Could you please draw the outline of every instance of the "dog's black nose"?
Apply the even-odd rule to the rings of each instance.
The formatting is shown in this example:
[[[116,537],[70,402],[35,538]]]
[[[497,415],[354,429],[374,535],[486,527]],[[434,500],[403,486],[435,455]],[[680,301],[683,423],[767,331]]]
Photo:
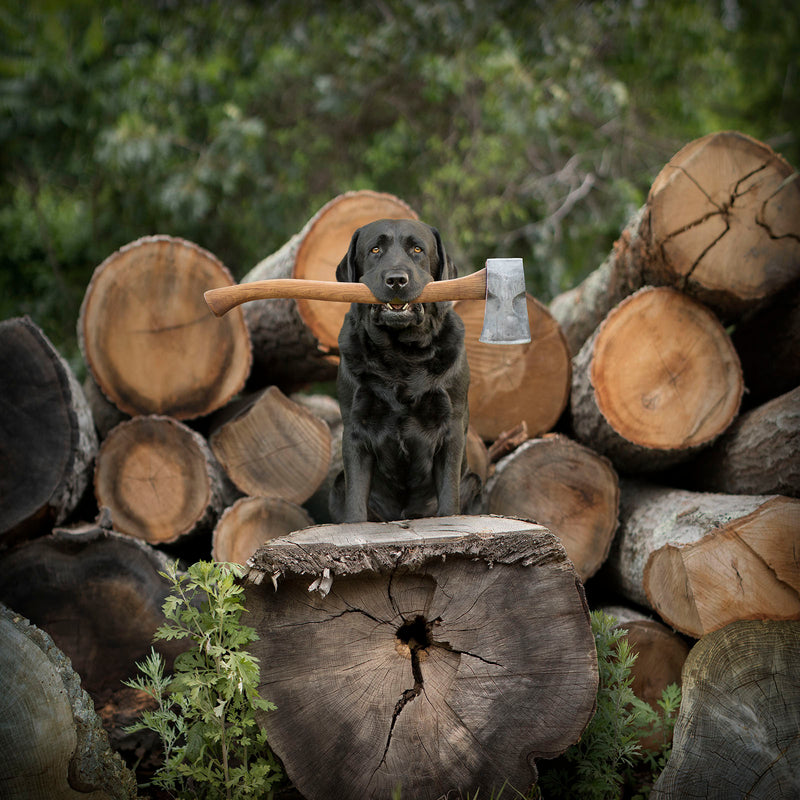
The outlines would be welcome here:
[[[393,290],[396,290],[405,287],[409,281],[408,273],[398,270],[387,273],[385,277],[385,282],[387,286]]]

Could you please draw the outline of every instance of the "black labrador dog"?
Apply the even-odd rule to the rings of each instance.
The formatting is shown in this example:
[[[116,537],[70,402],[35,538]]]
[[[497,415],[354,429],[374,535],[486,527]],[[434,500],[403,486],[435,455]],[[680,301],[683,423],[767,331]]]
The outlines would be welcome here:
[[[355,231],[348,251],[336,270],[337,281],[364,282],[382,304],[352,304],[339,335],[340,361],[337,386],[344,426],[342,447],[343,469],[331,489],[330,514],[336,522],[382,521],[477,512],[481,491],[481,479],[468,470],[465,445],[468,420],[469,369],[464,348],[464,326],[449,302],[413,303],[427,282],[456,277],[456,269],[447,255],[437,230],[417,220],[377,220]]]

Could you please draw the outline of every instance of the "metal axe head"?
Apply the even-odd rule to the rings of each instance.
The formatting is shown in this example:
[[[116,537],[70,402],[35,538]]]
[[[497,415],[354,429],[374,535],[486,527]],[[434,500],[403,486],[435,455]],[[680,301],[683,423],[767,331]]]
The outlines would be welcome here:
[[[486,292],[484,324],[479,341],[491,344],[523,344],[531,341],[523,266],[522,258],[494,258],[486,260]]]

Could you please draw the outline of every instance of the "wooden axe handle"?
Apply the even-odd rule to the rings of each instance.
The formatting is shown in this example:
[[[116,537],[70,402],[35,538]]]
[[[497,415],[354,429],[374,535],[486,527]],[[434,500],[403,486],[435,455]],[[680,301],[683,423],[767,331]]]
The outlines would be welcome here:
[[[294,279],[272,279],[222,287],[206,291],[204,295],[207,305],[218,318],[244,302],[261,299],[287,298],[356,303],[381,303],[364,284]],[[467,299],[484,299],[486,291],[486,267],[474,273],[460,278],[443,281],[433,281],[427,284],[414,302],[431,302]]]

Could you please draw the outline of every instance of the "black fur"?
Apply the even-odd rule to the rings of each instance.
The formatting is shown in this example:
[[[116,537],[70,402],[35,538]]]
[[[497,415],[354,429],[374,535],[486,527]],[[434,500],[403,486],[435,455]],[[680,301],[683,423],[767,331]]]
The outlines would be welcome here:
[[[364,282],[383,304],[352,304],[339,334],[340,362],[337,385],[343,420],[343,470],[332,487],[330,507],[334,521],[392,520],[476,512],[481,492],[480,478],[468,470],[465,444],[468,421],[467,393],[470,375],[463,343],[464,325],[448,303],[410,303],[428,282],[456,277],[455,267],[447,256],[437,230],[416,220],[379,220],[357,230],[336,274],[339,281]]]

